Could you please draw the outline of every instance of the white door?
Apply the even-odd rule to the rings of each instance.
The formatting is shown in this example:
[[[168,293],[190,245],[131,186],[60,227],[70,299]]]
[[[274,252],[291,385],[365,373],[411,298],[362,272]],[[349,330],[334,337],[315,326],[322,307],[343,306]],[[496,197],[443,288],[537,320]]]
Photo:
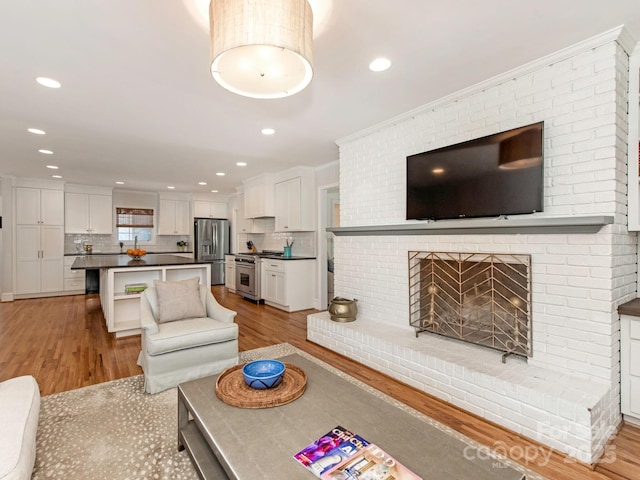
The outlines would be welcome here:
[[[49,225],[57,225],[61,226],[64,225],[64,192],[61,190],[54,190],[42,189],[40,192],[40,212],[42,224]]]
[[[40,189],[18,187],[16,190],[16,223],[20,225],[39,225],[41,220],[40,215]]]
[[[159,203],[158,226],[158,234],[163,235],[170,235],[174,234],[175,228],[175,207],[176,201],[168,199],[160,199]]]
[[[21,294],[36,293],[40,292],[40,260],[41,250],[40,227],[36,225],[18,225],[16,231],[16,239],[17,243],[16,248],[16,293]]]
[[[175,234],[180,235],[189,235],[191,222],[189,201],[185,201],[179,200],[175,202]]]
[[[89,227],[89,197],[87,194],[71,193],[67,192],[65,195],[64,212],[65,224],[65,233],[74,234],[83,234],[88,233]]]
[[[194,218],[211,218],[210,203],[211,202],[205,201],[193,200],[194,215],[193,213]]]
[[[52,292],[64,290],[64,258],[63,254],[64,250],[64,234],[62,226],[41,226],[41,249],[40,292]]]
[[[113,218],[112,197],[107,195],[91,195],[89,198],[89,210],[90,228],[92,234],[102,234],[111,235],[113,232]]]

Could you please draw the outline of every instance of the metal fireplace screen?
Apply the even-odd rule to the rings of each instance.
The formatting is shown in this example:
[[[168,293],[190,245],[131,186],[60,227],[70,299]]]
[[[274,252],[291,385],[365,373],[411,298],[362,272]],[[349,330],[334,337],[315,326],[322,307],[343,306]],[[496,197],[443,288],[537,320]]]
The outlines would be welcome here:
[[[430,332],[493,348],[511,354],[531,356],[530,309],[531,305],[530,276],[531,255],[444,253],[410,251],[409,256],[410,323],[416,330],[416,338],[420,332]]]

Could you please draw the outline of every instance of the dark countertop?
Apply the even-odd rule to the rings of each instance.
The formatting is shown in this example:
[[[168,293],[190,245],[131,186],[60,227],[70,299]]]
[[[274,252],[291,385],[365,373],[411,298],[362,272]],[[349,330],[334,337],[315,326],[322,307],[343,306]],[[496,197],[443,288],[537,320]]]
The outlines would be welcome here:
[[[126,252],[95,252],[95,251],[90,254],[84,253],[85,252],[80,253],[74,252],[64,253],[64,256],[79,256],[102,255],[127,255]],[[189,254],[193,253],[193,251],[147,251],[147,254]]]
[[[292,260],[315,260],[315,257],[297,256],[286,257],[282,256],[275,255],[273,256],[263,256],[259,258],[264,259],[283,260],[287,261]]]
[[[302,256],[298,256],[284,257],[283,253],[275,251],[273,255],[265,254],[268,251],[264,251],[260,256],[261,259],[286,260],[315,260],[317,257]],[[255,255],[255,252],[237,252],[238,255]],[[236,255],[235,253],[228,255]],[[272,253],[270,250],[268,253]]]
[[[92,255],[78,256],[71,267],[71,270],[80,270],[103,269],[116,268],[139,267],[162,266],[186,265],[201,264],[208,264],[210,262],[173,255],[148,254],[139,260],[135,260],[126,255],[102,255],[90,254]]]
[[[618,308],[618,313],[621,315],[627,315],[631,316],[640,317],[640,298],[637,298],[630,301],[620,305]]]

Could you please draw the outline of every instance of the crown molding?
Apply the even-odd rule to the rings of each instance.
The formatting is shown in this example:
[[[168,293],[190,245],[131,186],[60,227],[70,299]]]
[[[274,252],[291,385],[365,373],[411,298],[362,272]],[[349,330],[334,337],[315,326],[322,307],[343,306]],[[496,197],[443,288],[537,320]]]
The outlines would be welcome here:
[[[636,45],[625,26],[621,25],[548,55],[505,72],[436,100],[345,137],[336,140],[336,145],[341,146],[379,131],[390,126],[409,120],[413,117],[446,104],[449,104],[478,92],[495,86],[518,77],[527,75],[547,66],[567,59],[589,50],[617,41],[629,56]]]

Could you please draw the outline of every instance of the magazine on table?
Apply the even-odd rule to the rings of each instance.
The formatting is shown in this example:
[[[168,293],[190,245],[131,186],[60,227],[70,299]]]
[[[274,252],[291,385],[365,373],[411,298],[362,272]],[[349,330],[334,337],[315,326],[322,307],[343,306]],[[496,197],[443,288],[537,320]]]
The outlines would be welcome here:
[[[304,448],[292,457],[317,477],[326,480],[423,480],[382,449],[341,426],[337,426]]]
[[[330,431],[316,440],[294,455],[294,458],[302,465],[319,478],[322,473],[353,454],[370,443],[359,436],[340,426],[336,426]]]
[[[370,444],[353,455],[345,459],[337,465],[335,465],[321,475],[321,480],[424,480],[414,473],[382,449],[374,444]]]

